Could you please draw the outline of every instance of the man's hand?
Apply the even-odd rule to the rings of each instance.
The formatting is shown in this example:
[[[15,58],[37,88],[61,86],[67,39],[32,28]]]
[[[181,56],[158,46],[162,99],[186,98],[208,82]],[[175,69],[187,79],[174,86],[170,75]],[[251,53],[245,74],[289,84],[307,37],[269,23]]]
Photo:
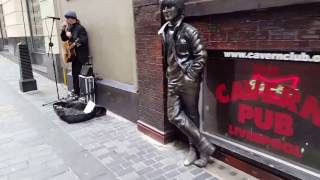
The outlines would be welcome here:
[[[67,30],[66,35],[69,39],[70,38],[72,37],[72,33],[68,31]]]
[[[67,22],[65,20],[61,25],[61,29],[62,31],[66,31],[67,26]]]

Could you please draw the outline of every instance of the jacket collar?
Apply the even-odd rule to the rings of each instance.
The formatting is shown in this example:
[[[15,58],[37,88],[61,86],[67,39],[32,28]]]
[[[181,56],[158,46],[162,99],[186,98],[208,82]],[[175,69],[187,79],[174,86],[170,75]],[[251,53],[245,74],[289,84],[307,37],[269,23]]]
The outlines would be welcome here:
[[[158,35],[163,34],[164,31],[169,24],[169,21],[167,22],[162,26],[158,32]],[[179,27],[181,25],[184,18],[184,16],[182,16],[178,21],[174,28],[175,29]]]

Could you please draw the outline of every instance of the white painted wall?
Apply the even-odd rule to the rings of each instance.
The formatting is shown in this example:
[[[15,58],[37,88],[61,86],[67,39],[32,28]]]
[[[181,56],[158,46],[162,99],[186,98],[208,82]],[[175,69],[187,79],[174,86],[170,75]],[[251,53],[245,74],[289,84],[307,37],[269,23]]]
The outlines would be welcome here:
[[[90,49],[94,62],[94,71],[105,79],[122,83],[134,87],[131,89],[137,89],[136,55],[135,48],[135,44],[134,21],[132,0],[96,0],[84,1],[72,0],[68,1],[62,0],[57,1],[58,6],[57,6],[60,13],[60,17],[63,17],[63,15],[68,9],[72,9],[76,11],[81,23],[87,30],[89,37]]]

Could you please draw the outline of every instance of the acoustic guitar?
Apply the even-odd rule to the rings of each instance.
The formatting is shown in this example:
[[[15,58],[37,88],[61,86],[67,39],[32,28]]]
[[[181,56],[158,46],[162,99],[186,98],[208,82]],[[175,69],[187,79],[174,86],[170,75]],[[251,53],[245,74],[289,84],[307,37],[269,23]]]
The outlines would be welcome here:
[[[65,52],[64,53],[64,61],[66,64],[72,62],[72,61],[76,55],[75,47],[80,45],[79,42],[79,38],[77,39],[73,42],[69,41],[69,40],[65,42],[64,41],[63,47]]]

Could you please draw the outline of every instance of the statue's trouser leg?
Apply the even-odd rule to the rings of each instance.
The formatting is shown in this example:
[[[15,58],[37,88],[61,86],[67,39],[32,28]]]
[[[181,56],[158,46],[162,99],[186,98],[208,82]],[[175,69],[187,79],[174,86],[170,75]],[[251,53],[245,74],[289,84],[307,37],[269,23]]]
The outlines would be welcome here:
[[[199,85],[197,84],[192,84],[194,85],[185,90],[187,91],[180,91],[179,96],[181,100],[181,104],[183,105],[183,110],[194,124],[199,130],[200,125],[199,118],[198,104],[199,98]],[[198,159],[198,156],[195,145],[192,143],[192,139],[188,138],[189,140],[189,151],[184,161],[184,165],[187,166],[191,165],[194,161]]]
[[[186,92],[184,91],[177,92],[173,91],[168,91],[168,100],[167,98],[168,106],[168,117],[170,122],[177,126],[178,129],[184,133],[188,137],[191,142],[197,149],[200,153],[210,155],[214,152],[214,146],[200,133],[199,129],[192,120],[192,119],[187,116],[186,113],[187,112],[191,113],[192,109],[187,107],[194,107],[196,106],[193,111],[198,113],[198,107],[197,105],[198,101],[198,97],[194,98],[194,96],[189,95],[193,93],[195,94],[193,95],[198,95],[196,91],[198,90],[196,88],[194,92],[191,91]],[[191,102],[194,101],[194,105],[186,103]],[[196,115],[195,117],[197,118],[200,116]],[[193,89],[189,88],[189,90]],[[191,99],[193,98],[194,100]],[[185,103],[187,104],[182,104]]]

